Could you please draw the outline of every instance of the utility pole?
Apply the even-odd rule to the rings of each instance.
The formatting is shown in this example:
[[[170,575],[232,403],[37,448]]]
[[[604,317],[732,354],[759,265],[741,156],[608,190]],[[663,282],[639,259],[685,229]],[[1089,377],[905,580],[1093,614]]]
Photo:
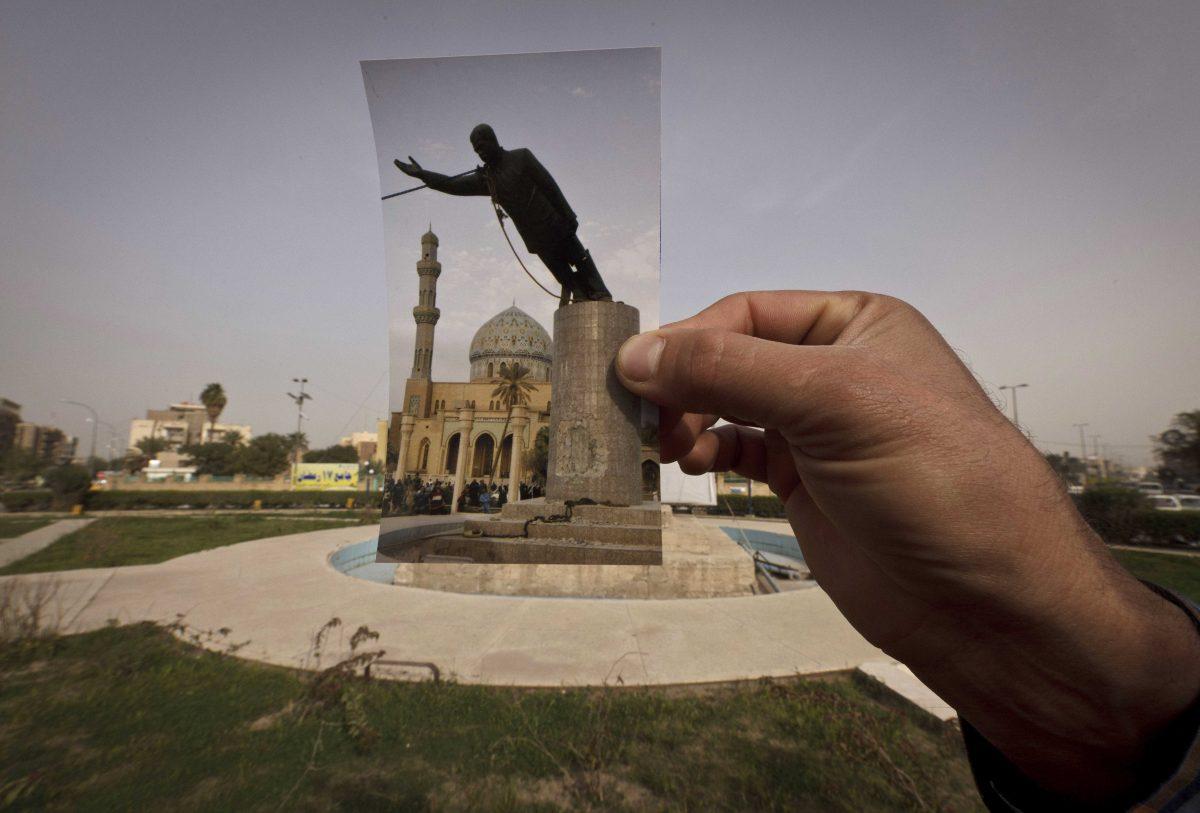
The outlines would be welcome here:
[[[1096,434],[1091,436],[1093,441],[1093,449],[1101,475],[1101,480],[1107,480],[1107,467],[1104,459],[1100,453],[1100,446],[1098,441],[1103,436]]]
[[[1072,425],[1079,429],[1081,456],[1081,461],[1083,465],[1083,484],[1086,486],[1088,482],[1088,470],[1086,444],[1084,433],[1084,428],[1090,425],[1087,423],[1077,423]]]
[[[1013,385],[1003,385],[998,388],[1002,391],[1007,389],[1012,391],[1013,424],[1020,430],[1018,411],[1017,392],[1019,388],[1029,387],[1028,383]]]
[[[294,439],[292,479],[294,486],[297,468],[301,460],[301,451],[300,438],[302,430],[303,412],[303,401],[312,399],[311,395],[305,393],[304,388],[309,379],[305,378],[292,378],[293,382],[299,384],[299,394],[287,393],[290,398],[296,403],[298,412],[296,433]]]

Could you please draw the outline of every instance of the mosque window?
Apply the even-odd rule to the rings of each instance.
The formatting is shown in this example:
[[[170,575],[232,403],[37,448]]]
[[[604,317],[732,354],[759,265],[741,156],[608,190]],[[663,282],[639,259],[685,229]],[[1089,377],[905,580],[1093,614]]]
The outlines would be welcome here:
[[[486,375],[490,378],[494,376],[493,366],[494,366],[492,362],[489,362],[487,366],[487,371]]]

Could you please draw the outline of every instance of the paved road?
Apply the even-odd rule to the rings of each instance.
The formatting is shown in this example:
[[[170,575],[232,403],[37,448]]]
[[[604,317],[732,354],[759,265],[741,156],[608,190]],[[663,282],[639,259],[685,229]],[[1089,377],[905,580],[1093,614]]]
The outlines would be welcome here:
[[[701,683],[841,670],[886,657],[853,630],[821,589],[735,598],[658,600],[560,599],[457,594],[386,585],[346,577],[327,563],[336,548],[370,538],[369,528],[340,528],[254,541],[196,553],[155,565],[71,571],[56,574],[0,577],[0,589],[46,581],[55,585],[54,607],[65,632],[96,629],[109,622],[174,621],[179,613],[196,631],[230,629],[207,645],[220,650],[226,641],[244,643],[237,656],[293,667],[314,667],[312,636],[331,618],[342,620],[321,663],[342,656],[349,638],[360,624],[378,632],[388,660],[431,662],[463,683],[528,686]]]
[[[90,523],[93,519],[72,519],[59,521],[11,539],[0,541],[0,568],[43,549],[67,534],[74,532]]]

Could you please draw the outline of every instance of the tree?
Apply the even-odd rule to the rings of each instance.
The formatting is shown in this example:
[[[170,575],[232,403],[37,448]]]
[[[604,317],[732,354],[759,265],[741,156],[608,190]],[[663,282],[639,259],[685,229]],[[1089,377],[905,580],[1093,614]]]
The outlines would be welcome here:
[[[1078,458],[1073,457],[1066,451],[1061,454],[1049,453],[1044,454],[1046,460],[1065,482],[1074,484],[1082,482],[1082,477],[1086,470],[1085,463]]]
[[[1158,435],[1151,438],[1155,444],[1155,452],[1165,470],[1182,480],[1193,482],[1200,479],[1200,409],[1176,414],[1169,428]]]
[[[236,430],[229,430],[224,433],[223,438],[224,443],[236,446],[243,443],[244,439],[241,433]]]
[[[205,475],[228,476],[236,473],[239,461],[239,448],[233,444],[221,442],[211,442],[213,443],[195,444],[183,448],[183,452],[188,456],[187,465],[196,466],[196,475]]]
[[[136,446],[146,458],[153,458],[160,452],[166,449],[168,445],[167,441],[163,438],[151,437],[146,437],[137,441]]]
[[[31,450],[13,447],[0,456],[0,470],[5,480],[21,483],[34,479],[48,467],[48,462]]]
[[[209,441],[213,433],[213,427],[227,403],[227,398],[222,387],[219,383],[209,383],[201,392],[200,399],[206,410],[210,422]],[[202,431],[201,443],[205,440]]]
[[[76,504],[84,493],[90,488],[92,477],[89,471],[81,465],[67,464],[50,468],[44,475],[45,484],[54,493],[54,501],[57,507],[66,508]]]
[[[289,465],[293,444],[291,437],[275,433],[269,433],[252,438],[244,447],[240,447],[236,467],[238,472],[254,476],[271,477],[286,471]]]
[[[303,457],[303,462],[314,463],[359,463],[357,450],[353,446],[341,445],[334,445],[324,449],[314,450],[306,452]]]
[[[492,392],[492,397],[498,397],[507,409],[505,423],[500,436],[500,441],[496,446],[494,458],[488,472],[488,480],[490,485],[501,457],[504,439],[508,430],[515,405],[528,403],[530,393],[535,392],[537,388],[526,380],[530,372],[529,368],[524,367],[517,361],[510,367],[501,364],[498,384]],[[510,488],[516,488],[519,484],[510,484]]]

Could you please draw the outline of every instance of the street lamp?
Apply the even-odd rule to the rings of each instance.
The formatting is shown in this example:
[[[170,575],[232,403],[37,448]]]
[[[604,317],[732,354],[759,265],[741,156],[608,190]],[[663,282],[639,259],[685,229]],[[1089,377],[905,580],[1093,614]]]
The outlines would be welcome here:
[[[1030,386],[1026,383],[1014,385],[1003,385],[998,388],[1002,391],[1007,389],[1012,391],[1013,423],[1019,429],[1020,427],[1018,414],[1017,395],[1017,389]]]
[[[95,410],[91,406],[84,403],[67,399],[60,399],[61,403],[79,406],[86,409],[91,413],[92,419],[92,425],[90,451],[87,463],[89,474],[94,474],[93,461],[95,457],[97,426],[99,422],[98,416]]]

